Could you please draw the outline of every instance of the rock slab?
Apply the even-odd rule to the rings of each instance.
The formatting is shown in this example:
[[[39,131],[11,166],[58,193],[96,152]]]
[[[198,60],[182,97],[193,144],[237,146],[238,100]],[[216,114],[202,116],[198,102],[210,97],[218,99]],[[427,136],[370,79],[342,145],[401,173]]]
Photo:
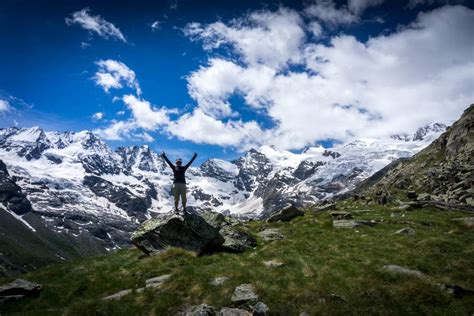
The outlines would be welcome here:
[[[162,216],[148,220],[141,225],[132,235],[131,242],[146,254],[160,252],[169,247],[177,247],[196,252],[199,255],[207,253],[211,253],[219,250],[224,242],[224,238],[219,234],[219,230],[207,223],[201,216],[194,214],[179,215],[175,214],[163,214]]]
[[[42,289],[42,285],[22,279],[17,279],[10,283],[0,286],[0,302],[4,302],[8,301],[21,299],[28,296],[38,296]]]
[[[255,290],[252,284],[241,284],[235,288],[234,292],[231,298],[232,302],[239,304],[250,302],[255,302],[258,300],[258,296],[255,292]]]
[[[268,228],[258,233],[258,235],[264,239],[264,241],[269,242],[273,241],[280,240],[284,239],[284,236],[279,229],[275,228]]]
[[[268,222],[286,221],[290,221],[295,218],[300,216],[304,216],[304,212],[298,208],[290,204],[286,206],[282,209],[268,218],[267,221]]]

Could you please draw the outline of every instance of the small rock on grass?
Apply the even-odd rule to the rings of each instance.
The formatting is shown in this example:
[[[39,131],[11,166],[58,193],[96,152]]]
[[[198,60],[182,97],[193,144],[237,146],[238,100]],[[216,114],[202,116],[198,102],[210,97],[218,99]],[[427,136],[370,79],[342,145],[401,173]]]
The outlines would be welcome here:
[[[425,275],[421,272],[417,270],[413,270],[408,268],[396,265],[384,265],[382,269],[388,272],[413,276],[420,278],[425,278]]]
[[[466,296],[470,296],[474,295],[474,291],[472,290],[466,289],[461,287],[457,285],[441,284],[439,286],[441,290],[450,294],[457,298],[461,298]]]
[[[221,285],[228,281],[229,279],[229,277],[225,276],[221,276],[223,277],[217,277],[211,280],[210,283],[211,284],[217,286]]]
[[[268,260],[270,261],[265,261],[263,262],[265,266],[271,268],[283,266],[286,263],[276,260]]]
[[[130,289],[125,289],[127,290],[123,290],[116,293],[103,298],[103,300],[119,300],[125,296],[131,293],[133,291]]]
[[[404,235],[414,235],[416,234],[415,230],[409,227],[404,227],[406,228],[403,228],[394,232],[393,234]]]
[[[262,302],[258,302],[253,308],[253,316],[264,316],[268,315],[269,311],[269,310],[268,306],[264,303]]]
[[[337,220],[352,219],[353,216],[352,215],[350,212],[340,211],[335,211],[330,213],[333,218],[333,219]]]
[[[377,224],[374,222],[369,221],[353,220],[334,220],[333,223],[333,227],[336,228],[349,228],[349,229],[358,227],[363,226],[373,226]]]
[[[268,242],[273,241],[284,239],[284,236],[279,229],[275,228],[268,228],[258,233],[258,235],[264,239],[264,241]]]
[[[164,282],[171,278],[171,274],[166,274],[164,275],[148,279],[145,281],[146,285],[144,286],[149,287],[161,287]]]
[[[251,302],[255,302],[258,300],[258,296],[255,292],[255,290],[252,284],[241,284],[235,288],[234,292],[231,298],[232,302],[239,304],[244,303]]]

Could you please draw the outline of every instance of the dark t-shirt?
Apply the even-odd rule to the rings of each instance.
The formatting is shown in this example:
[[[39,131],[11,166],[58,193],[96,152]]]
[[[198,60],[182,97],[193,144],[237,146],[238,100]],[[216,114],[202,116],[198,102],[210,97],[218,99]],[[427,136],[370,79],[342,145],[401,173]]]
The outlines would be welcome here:
[[[177,166],[172,164],[167,157],[163,153],[163,157],[173,171],[174,177],[174,183],[186,183],[185,178],[185,173],[189,166],[190,166],[197,156],[195,153],[193,157],[185,166]]]

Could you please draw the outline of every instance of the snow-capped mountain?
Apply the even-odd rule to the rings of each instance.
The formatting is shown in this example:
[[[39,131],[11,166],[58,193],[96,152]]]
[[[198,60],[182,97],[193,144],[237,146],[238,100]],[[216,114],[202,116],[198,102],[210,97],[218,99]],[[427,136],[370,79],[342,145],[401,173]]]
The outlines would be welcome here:
[[[4,162],[13,182],[10,187],[21,188],[22,193],[31,204],[31,209],[26,210],[40,216],[45,225],[56,231],[78,236],[84,234],[94,236],[109,250],[128,243],[129,233],[142,221],[157,213],[171,211],[173,202],[171,193],[172,173],[161,157],[147,146],[120,147],[114,150],[108,147],[105,142],[89,131],[76,132],[45,132],[40,127],[22,128],[0,128],[0,159]],[[306,148],[299,154],[267,146],[249,150],[240,158],[230,162],[218,159],[209,159],[200,166],[191,167],[188,171],[188,204],[198,210],[212,210],[240,217],[266,217],[288,201],[300,206],[313,203],[351,189],[359,182],[368,177],[395,159],[411,156],[432,142],[446,127],[439,123],[418,130],[412,137],[393,137],[385,139],[360,139],[328,149],[318,146]],[[0,200],[9,211],[15,212],[5,200]],[[23,219],[24,213],[16,212],[17,219]]]

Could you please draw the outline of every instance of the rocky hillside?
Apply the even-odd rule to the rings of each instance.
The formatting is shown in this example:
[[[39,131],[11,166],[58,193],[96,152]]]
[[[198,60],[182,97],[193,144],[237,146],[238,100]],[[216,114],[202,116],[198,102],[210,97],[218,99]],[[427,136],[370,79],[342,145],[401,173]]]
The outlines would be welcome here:
[[[439,206],[470,210],[474,210],[474,104],[471,104],[464,112],[460,119],[430,145],[409,159],[404,159],[396,161],[367,179],[355,190],[355,194],[367,194],[378,199],[382,196],[387,196],[388,198],[415,199],[426,204],[435,204]]]

